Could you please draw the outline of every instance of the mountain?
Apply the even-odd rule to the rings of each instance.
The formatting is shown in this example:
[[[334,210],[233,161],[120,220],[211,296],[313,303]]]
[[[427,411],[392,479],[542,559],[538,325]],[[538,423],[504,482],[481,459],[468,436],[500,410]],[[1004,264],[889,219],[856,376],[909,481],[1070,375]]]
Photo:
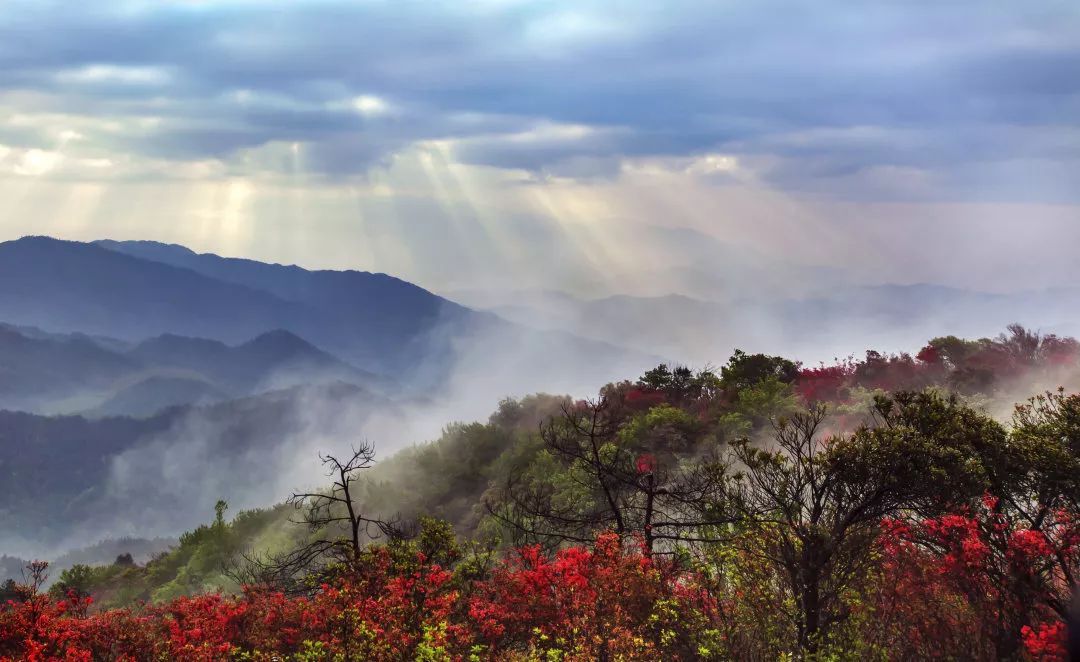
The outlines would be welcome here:
[[[283,327],[291,320],[311,318],[311,311],[302,305],[284,301],[268,293],[209,278],[192,271],[129,256],[97,246],[42,237],[30,237],[0,244],[0,305],[5,321],[65,332],[75,331],[135,341],[164,333],[213,338],[232,343],[242,342],[268,330]]]
[[[1071,288],[999,294],[926,284],[885,284],[862,286],[838,286],[826,292],[803,297],[745,295],[724,301],[702,299],[675,294],[651,297],[619,295],[587,300],[552,291],[469,291],[453,293],[461,301],[522,325],[558,330],[643,351],[651,351],[697,365],[723,363],[734,348],[803,357],[810,363],[849,355],[853,348],[869,343],[888,351],[912,351],[943,328],[968,337],[995,335],[1014,321],[1048,332],[1075,336],[1080,330],[1080,289]]]
[[[166,334],[206,338],[236,344],[271,330],[283,329],[305,338],[355,364],[376,372],[396,373],[417,364],[432,349],[447,348],[452,339],[468,330],[500,323],[495,317],[472,311],[389,276],[356,272],[309,272],[301,269],[192,254],[192,266],[212,265],[201,270],[126,254],[120,244],[87,244],[40,237],[30,237],[0,244],[0,309],[6,322],[55,330],[109,336],[129,341]]]
[[[412,332],[418,319],[430,322],[456,316],[467,316],[470,311],[462,306],[437,296],[413,284],[386,274],[357,271],[307,270],[294,265],[269,264],[247,259],[222,257],[212,254],[200,254],[180,245],[143,241],[120,241],[102,240],[93,243],[120,253],[189,270],[225,282],[269,293],[281,299],[326,308],[336,308],[344,318],[351,318],[387,332]],[[370,312],[377,309],[377,315]]]
[[[24,326],[0,325],[0,408],[45,413],[84,413],[95,416],[120,415],[149,416],[167,407],[191,404],[206,404],[292,386],[341,381],[385,393],[397,390],[391,381],[353,367],[290,332],[276,329],[234,347],[219,341],[166,334],[136,344],[108,339],[97,339],[81,334],[55,334]]]
[[[81,333],[133,342],[168,334],[238,344],[269,331],[282,329],[365,371],[386,375],[416,393],[445,391],[461,372],[484,374],[485,397],[500,397],[519,387],[519,375],[531,374],[537,387],[553,390],[589,388],[654,361],[652,353],[628,351],[612,343],[586,340],[561,331],[537,332],[505,321],[491,313],[474,311],[388,275],[353,271],[318,271],[194,253],[181,247],[143,242],[103,242],[88,244],[34,236],[0,244],[0,311],[5,322],[49,329],[61,333]]]
[[[303,334],[361,364],[394,370],[408,364],[431,343],[439,340],[428,335],[431,329],[497,323],[494,319],[437,296],[417,286],[386,274],[355,271],[307,270],[299,267],[264,263],[251,260],[196,253],[182,246],[143,241],[122,242],[103,240],[94,244],[131,257],[190,271],[223,283],[264,293],[286,303],[316,311],[319,329],[313,332],[309,324]],[[303,320],[297,317],[292,325],[281,323],[280,328],[295,330]]]
[[[483,388],[484,393],[472,393],[477,402],[515,392],[521,387],[520,375],[529,374],[532,387],[555,391],[589,390],[621,374],[634,373],[659,359],[652,351],[630,351],[613,342],[584,339],[560,330],[539,332],[504,320],[488,312],[472,310],[391,276],[354,271],[319,271],[195,253],[182,247],[146,242],[103,242],[88,244],[36,237],[0,244],[0,310],[7,322],[41,327],[64,333],[79,332],[107,336],[130,342],[165,334],[212,339],[233,345],[274,329],[287,330],[359,369],[386,375],[412,392],[444,395],[450,390]]]
[[[364,389],[341,382],[297,387],[206,406],[175,407],[146,418],[120,417],[45,416],[0,410],[0,553],[24,555],[43,546],[83,546],[87,540],[126,535],[169,535],[203,521],[217,499],[224,498],[237,509],[266,505],[293,489],[318,482],[321,475],[317,452],[339,450],[363,438],[378,438],[386,450],[406,444],[393,434],[407,434],[400,422],[405,417],[397,404]]]
[[[186,377],[152,376],[120,389],[97,406],[85,413],[96,418],[118,416],[148,417],[168,408],[190,405],[205,405],[230,399],[230,394],[213,383],[200,378]]]
[[[194,372],[237,392],[252,392],[273,383],[279,386],[303,384],[312,381],[340,380],[360,385],[390,387],[389,381],[372,373],[360,370],[329,354],[289,331],[278,329],[261,334],[255,338],[237,346],[230,346],[218,341],[166,334],[141,342],[130,351],[129,355],[149,364]]]
[[[39,403],[70,397],[82,393],[106,389],[121,379],[141,369],[138,361],[121,353],[105,348],[84,336],[62,336],[46,334],[7,325],[0,325],[0,406],[15,409],[37,409]]]

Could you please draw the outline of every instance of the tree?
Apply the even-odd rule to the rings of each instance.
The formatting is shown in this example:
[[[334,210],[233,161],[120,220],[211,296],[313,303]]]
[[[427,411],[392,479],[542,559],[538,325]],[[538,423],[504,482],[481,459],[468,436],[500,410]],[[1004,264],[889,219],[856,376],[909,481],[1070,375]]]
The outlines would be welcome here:
[[[356,448],[344,460],[329,454],[319,456],[332,482],[328,490],[316,492],[296,492],[286,501],[301,513],[301,519],[295,522],[305,525],[311,534],[309,540],[283,554],[260,557],[249,554],[242,555],[242,563],[227,569],[229,575],[241,584],[254,583],[275,585],[296,590],[297,581],[313,573],[318,574],[334,565],[358,573],[362,564],[365,547],[368,541],[383,536],[400,537],[403,533],[395,523],[365,516],[355,494],[355,484],[364,470],[374,465],[375,447],[365,442]],[[219,520],[223,509],[218,507]]]
[[[1007,332],[999,335],[995,344],[1001,348],[1014,364],[1028,367],[1040,364],[1056,364],[1069,359],[1074,359],[1080,350],[1080,344],[1076,339],[1060,337],[1054,334],[1043,334],[1026,328],[1019,324],[1012,324],[1007,327]]]
[[[619,535],[639,535],[650,555],[662,545],[715,539],[708,529],[730,523],[720,511],[726,468],[719,458],[707,454],[686,467],[680,462],[678,450],[686,450],[695,422],[683,410],[663,404],[629,419],[617,401],[602,395],[598,400],[565,405],[561,415],[540,426],[541,458],[511,473],[499,494],[485,502],[490,513],[509,527],[517,543],[543,542],[551,549],[564,542],[590,543],[598,532],[609,530]]]
[[[1068,617],[1073,588],[1080,577],[1080,395],[1068,395],[1060,391],[1036,397],[1016,408],[1007,444],[978,449],[987,473],[988,493],[983,499],[947,515],[922,520],[906,530],[908,539],[937,555],[941,574],[964,595],[982,618],[982,636],[993,643],[999,658],[1015,657],[1032,627],[1062,624]],[[1016,346],[1027,351],[1040,344],[1039,338],[1013,330]]]
[[[690,401],[712,397],[720,390],[720,381],[711,370],[705,369],[695,373],[690,368],[683,366],[676,366],[670,369],[667,364],[660,364],[655,368],[646,372],[637,382],[637,386],[664,394],[671,403],[684,404]]]
[[[50,589],[54,595],[63,596],[72,593],[80,598],[84,598],[90,595],[90,588],[95,574],[91,567],[81,564],[77,564],[62,571],[58,580]]]
[[[721,370],[720,383],[723,388],[739,391],[750,388],[769,378],[774,378],[783,383],[788,384],[792,383],[797,379],[799,372],[799,364],[782,357],[762,354],[749,354],[737,348],[729,361]]]
[[[746,438],[732,446],[736,461],[744,468],[733,484],[729,508],[749,535],[741,537],[746,552],[766,558],[795,606],[789,615],[802,650],[813,654],[828,638],[832,628],[846,619],[850,610],[843,597],[863,579],[872,562],[882,518],[913,512],[935,513],[984,490],[986,475],[976,450],[980,443],[1004,445],[1004,432],[989,419],[931,393],[899,395],[895,400],[882,397],[876,401],[877,424],[862,426],[849,436],[822,438],[821,430],[828,411],[821,404],[774,423],[774,448],[759,447]]]
[[[971,356],[978,352],[982,345],[979,341],[965,340],[951,335],[932,339],[919,354],[920,359],[927,363],[943,362],[952,369],[958,369],[964,367]]]

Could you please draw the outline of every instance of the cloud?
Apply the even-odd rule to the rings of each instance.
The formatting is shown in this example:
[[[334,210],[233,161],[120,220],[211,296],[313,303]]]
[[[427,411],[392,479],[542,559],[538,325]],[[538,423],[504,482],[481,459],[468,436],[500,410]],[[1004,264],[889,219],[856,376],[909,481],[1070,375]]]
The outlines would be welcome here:
[[[1080,128],[1080,13],[1066,3],[1035,6],[965,2],[862,3],[857,7],[779,0],[714,3],[686,0],[664,3],[582,1],[425,3],[411,1],[355,3],[334,0],[283,2],[159,2],[69,3],[15,0],[0,17],[0,108],[46,116],[76,115],[81,125],[119,123],[124,130],[80,127],[79,159],[221,161],[229,172],[249,166],[288,173],[295,163],[277,157],[251,158],[300,145],[309,175],[336,178],[363,175],[411,146],[440,140],[460,162],[577,178],[612,177],[626,160],[727,154],[745,164],[761,163],[758,179],[782,190],[815,191],[842,198],[919,196],[926,198],[1076,199],[1070,182],[1032,188],[1024,179],[1011,184],[1005,174],[1034,162],[1052,180],[1080,164],[1074,143],[1065,148],[1052,137]],[[8,121],[0,142],[52,151],[40,127],[11,127]]]
[[[62,84],[68,84],[94,86],[108,85],[157,86],[166,84],[170,77],[168,71],[158,67],[99,65],[88,65],[77,68],[59,71],[56,75],[56,80]]]

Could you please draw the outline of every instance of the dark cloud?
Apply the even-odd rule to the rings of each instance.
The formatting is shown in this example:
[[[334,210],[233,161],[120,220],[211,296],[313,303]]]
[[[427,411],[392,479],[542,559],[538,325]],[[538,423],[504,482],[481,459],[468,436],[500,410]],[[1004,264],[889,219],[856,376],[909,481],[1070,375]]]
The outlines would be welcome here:
[[[963,171],[1004,172],[1017,159],[1040,162],[1042,172],[1077,166],[1076,144],[1063,147],[1047,136],[1080,128],[1080,12],[1073,3],[924,2],[804,3],[790,1],[633,3],[629,2],[461,3],[307,1],[281,2],[60,2],[17,0],[6,4],[0,22],[0,106],[9,94],[36,94],[36,109],[105,119],[152,115],[162,121],[144,131],[86,137],[118,149],[162,158],[223,158],[274,142],[303,142],[313,156],[308,165],[330,175],[359,173],[418,140],[458,140],[457,158],[465,162],[553,173],[613,172],[620,157],[692,155],[716,150],[746,157],[775,156],[774,165],[758,174],[768,182],[791,188],[816,188],[826,181],[839,196],[859,173],[890,167],[918,171],[942,185],[962,178]],[[386,112],[366,112],[347,103],[360,96],[380,99]],[[5,144],[32,143],[32,135],[6,132]],[[589,131],[546,131],[560,125],[589,127]]]

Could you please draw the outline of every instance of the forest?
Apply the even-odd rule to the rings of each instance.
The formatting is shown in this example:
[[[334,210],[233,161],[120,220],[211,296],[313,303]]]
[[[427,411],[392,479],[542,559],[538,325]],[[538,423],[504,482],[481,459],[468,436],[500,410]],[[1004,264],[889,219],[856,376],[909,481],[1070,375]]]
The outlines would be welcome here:
[[[230,514],[222,500],[203,526],[182,535],[177,545],[142,565],[123,553],[109,566],[74,565],[52,576],[47,562],[29,562],[22,579],[0,586],[0,659],[45,660],[769,660],[1064,659],[1071,593],[1080,565],[1080,341],[1012,326],[995,339],[933,338],[915,355],[878,353],[810,367],[786,358],[738,351],[719,368],[660,365],[637,378],[608,384],[589,400],[541,394],[502,401],[486,423],[450,424],[439,438],[381,459],[375,440],[356,439],[351,454],[322,456],[328,477],[321,489],[293,494],[276,506]]]

